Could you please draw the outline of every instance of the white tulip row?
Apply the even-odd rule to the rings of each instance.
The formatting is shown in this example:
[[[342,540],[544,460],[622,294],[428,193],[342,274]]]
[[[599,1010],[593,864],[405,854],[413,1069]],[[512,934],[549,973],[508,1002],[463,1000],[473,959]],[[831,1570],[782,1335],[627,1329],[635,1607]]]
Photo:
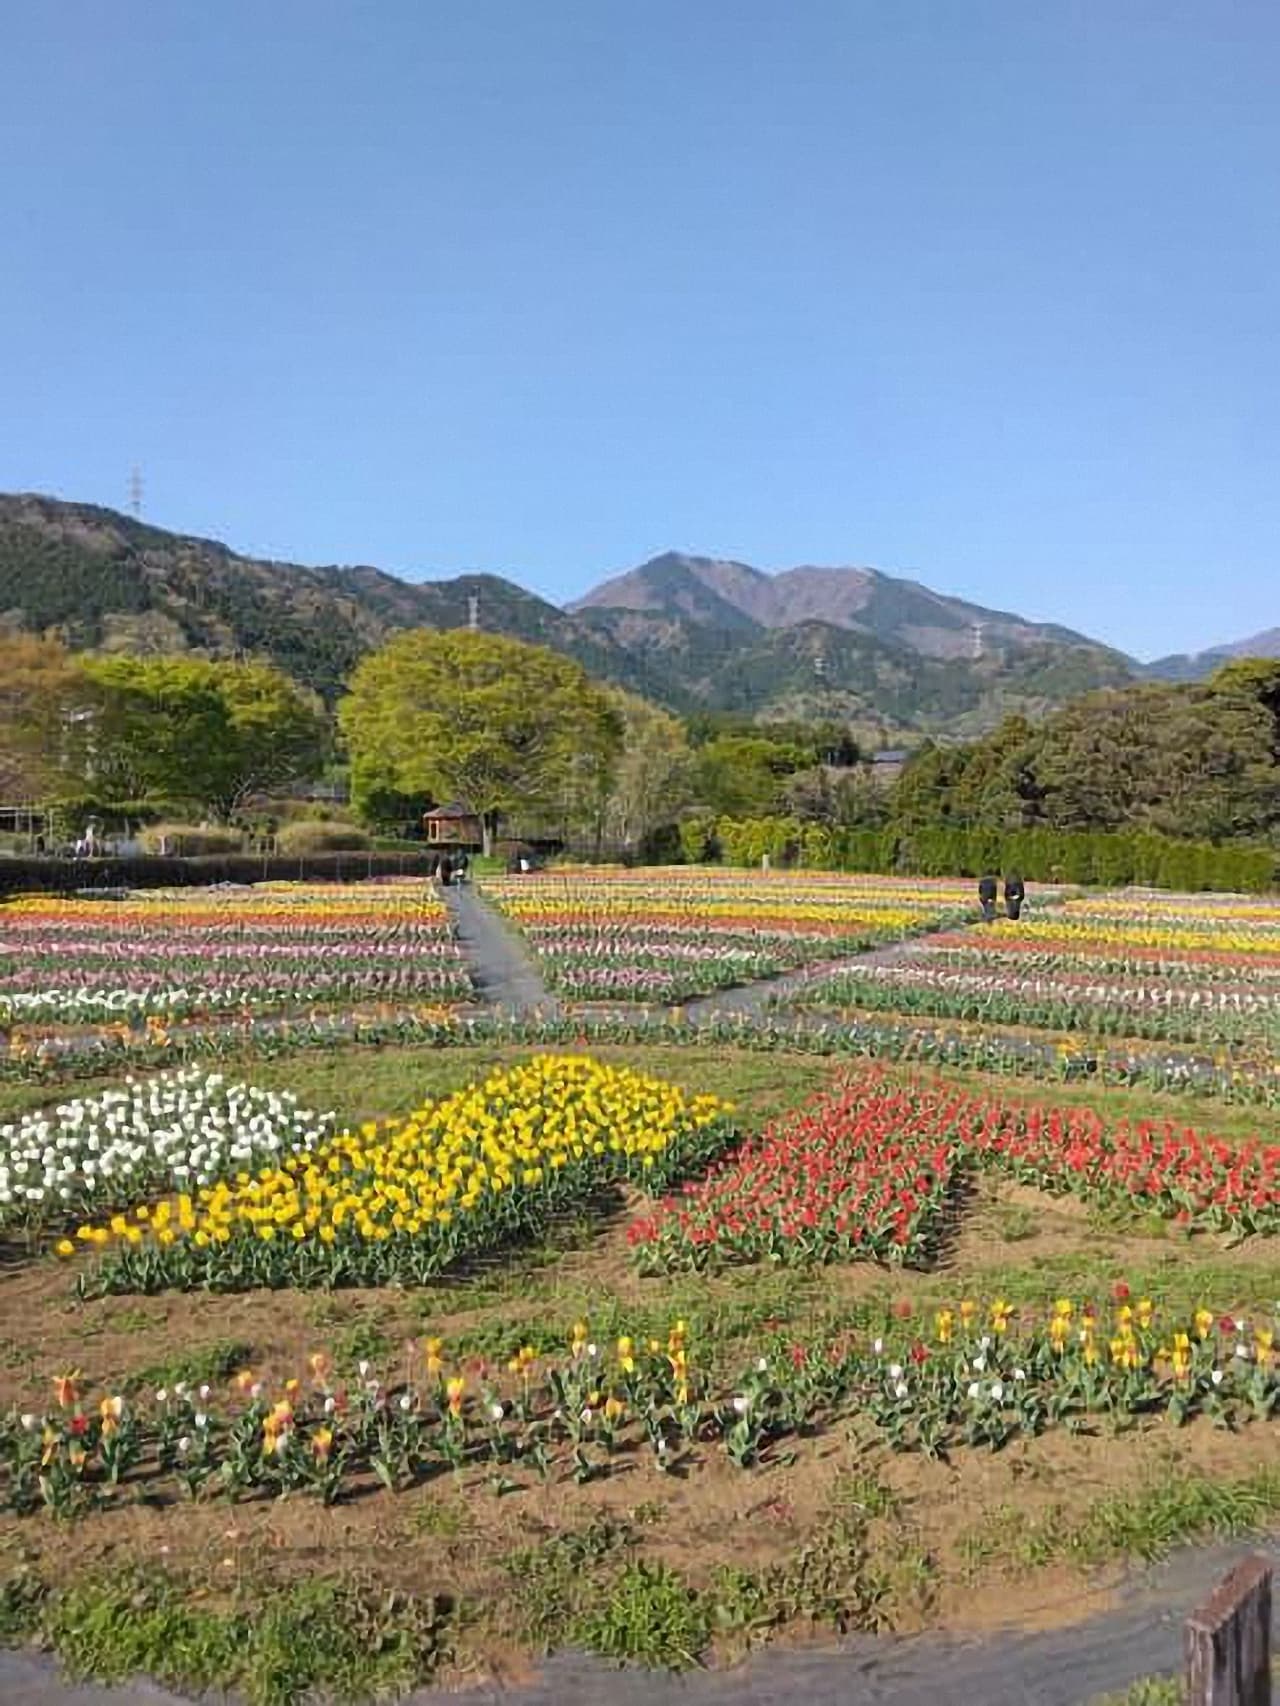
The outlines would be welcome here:
[[[150,1193],[194,1190],[234,1174],[268,1165],[283,1155],[311,1149],[333,1131],[333,1114],[318,1115],[299,1107],[295,1096],[229,1082],[220,1074],[206,1074],[197,1068],[124,1083],[122,1087],[29,1115],[0,1128],[0,1226],[39,1225],[96,1209],[126,1206]]]

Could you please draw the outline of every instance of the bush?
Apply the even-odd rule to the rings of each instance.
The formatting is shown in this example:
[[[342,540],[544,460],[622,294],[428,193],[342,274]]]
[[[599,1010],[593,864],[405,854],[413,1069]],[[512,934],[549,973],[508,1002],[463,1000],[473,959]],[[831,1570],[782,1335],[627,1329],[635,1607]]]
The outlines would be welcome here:
[[[286,824],[280,829],[277,841],[280,852],[288,854],[307,854],[319,852],[345,852],[366,850],[370,844],[369,835],[348,823],[302,820]]]
[[[241,832],[223,827],[199,826],[176,822],[160,822],[144,830],[140,839],[146,853],[189,858],[238,853],[243,849],[244,838]]]
[[[1042,828],[1009,832],[957,827],[935,827],[906,831],[832,830],[819,825],[804,825],[790,817],[776,816],[737,820],[722,818],[713,824],[694,818],[681,827],[687,855],[696,837],[716,844],[728,864],[757,868],[766,853],[775,867],[796,858],[809,868],[942,877],[979,876],[986,872],[1018,872],[1027,880],[1113,887],[1131,885],[1182,891],[1268,892],[1278,881],[1277,857],[1271,848],[1242,842],[1218,844],[1177,839],[1148,832],[1068,832]]]
[[[326,853],[267,857],[242,853],[193,858],[139,856],[72,859],[17,857],[0,860],[0,899],[25,893],[66,894],[84,890],[120,890],[289,881],[322,882],[351,882],[385,876],[427,877],[428,855],[369,853]]]
[[[709,814],[701,813],[684,820],[679,827],[679,841],[685,862],[696,864],[714,861],[722,855],[717,838],[715,819]]]

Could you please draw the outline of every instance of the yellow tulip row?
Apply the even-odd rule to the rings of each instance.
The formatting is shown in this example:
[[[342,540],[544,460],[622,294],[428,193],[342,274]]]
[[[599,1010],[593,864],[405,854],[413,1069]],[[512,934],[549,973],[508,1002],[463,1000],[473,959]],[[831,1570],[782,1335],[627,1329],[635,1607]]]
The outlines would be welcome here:
[[[347,1130],[316,1148],[254,1175],[245,1173],[156,1207],[144,1205],[101,1226],[81,1226],[77,1238],[90,1245],[152,1241],[165,1248],[185,1238],[202,1250],[246,1234],[264,1242],[317,1240],[323,1245],[352,1236],[378,1242],[401,1235],[433,1237],[459,1219],[501,1217],[505,1203],[554,1191],[560,1174],[645,1172],[673,1144],[723,1117],[728,1108],[713,1096],[689,1097],[680,1089],[628,1069],[608,1066],[577,1056],[539,1056],[415,1111],[405,1119]]]

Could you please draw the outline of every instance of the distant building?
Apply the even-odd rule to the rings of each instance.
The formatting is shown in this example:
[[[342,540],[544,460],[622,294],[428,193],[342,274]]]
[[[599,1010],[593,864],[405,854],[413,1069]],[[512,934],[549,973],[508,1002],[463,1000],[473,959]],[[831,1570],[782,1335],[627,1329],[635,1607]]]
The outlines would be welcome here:
[[[466,804],[455,801],[427,812],[422,819],[428,845],[473,850],[482,849],[484,842],[482,819]]]

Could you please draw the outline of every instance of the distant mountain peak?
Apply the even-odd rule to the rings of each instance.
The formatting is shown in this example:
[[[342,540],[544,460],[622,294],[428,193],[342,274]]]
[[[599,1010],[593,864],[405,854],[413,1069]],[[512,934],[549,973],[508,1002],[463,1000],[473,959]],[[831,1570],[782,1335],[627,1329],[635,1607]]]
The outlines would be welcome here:
[[[1189,654],[1177,654],[1158,659],[1144,667],[1143,673],[1156,678],[1173,681],[1191,681],[1205,678],[1228,661],[1245,658],[1280,659],[1280,627],[1274,627],[1243,639],[1212,647],[1200,652]]]
[[[990,609],[937,593],[917,580],[893,576],[870,567],[802,565],[770,574],[745,563],[670,551],[600,584],[570,606],[571,611],[629,611],[690,620],[711,626],[732,627],[746,623],[762,629],[783,629],[814,621],[869,634],[907,651],[940,658],[982,655],[991,645],[1063,645],[1108,650],[1086,636],[1056,625],[1032,622],[1011,612]]]

